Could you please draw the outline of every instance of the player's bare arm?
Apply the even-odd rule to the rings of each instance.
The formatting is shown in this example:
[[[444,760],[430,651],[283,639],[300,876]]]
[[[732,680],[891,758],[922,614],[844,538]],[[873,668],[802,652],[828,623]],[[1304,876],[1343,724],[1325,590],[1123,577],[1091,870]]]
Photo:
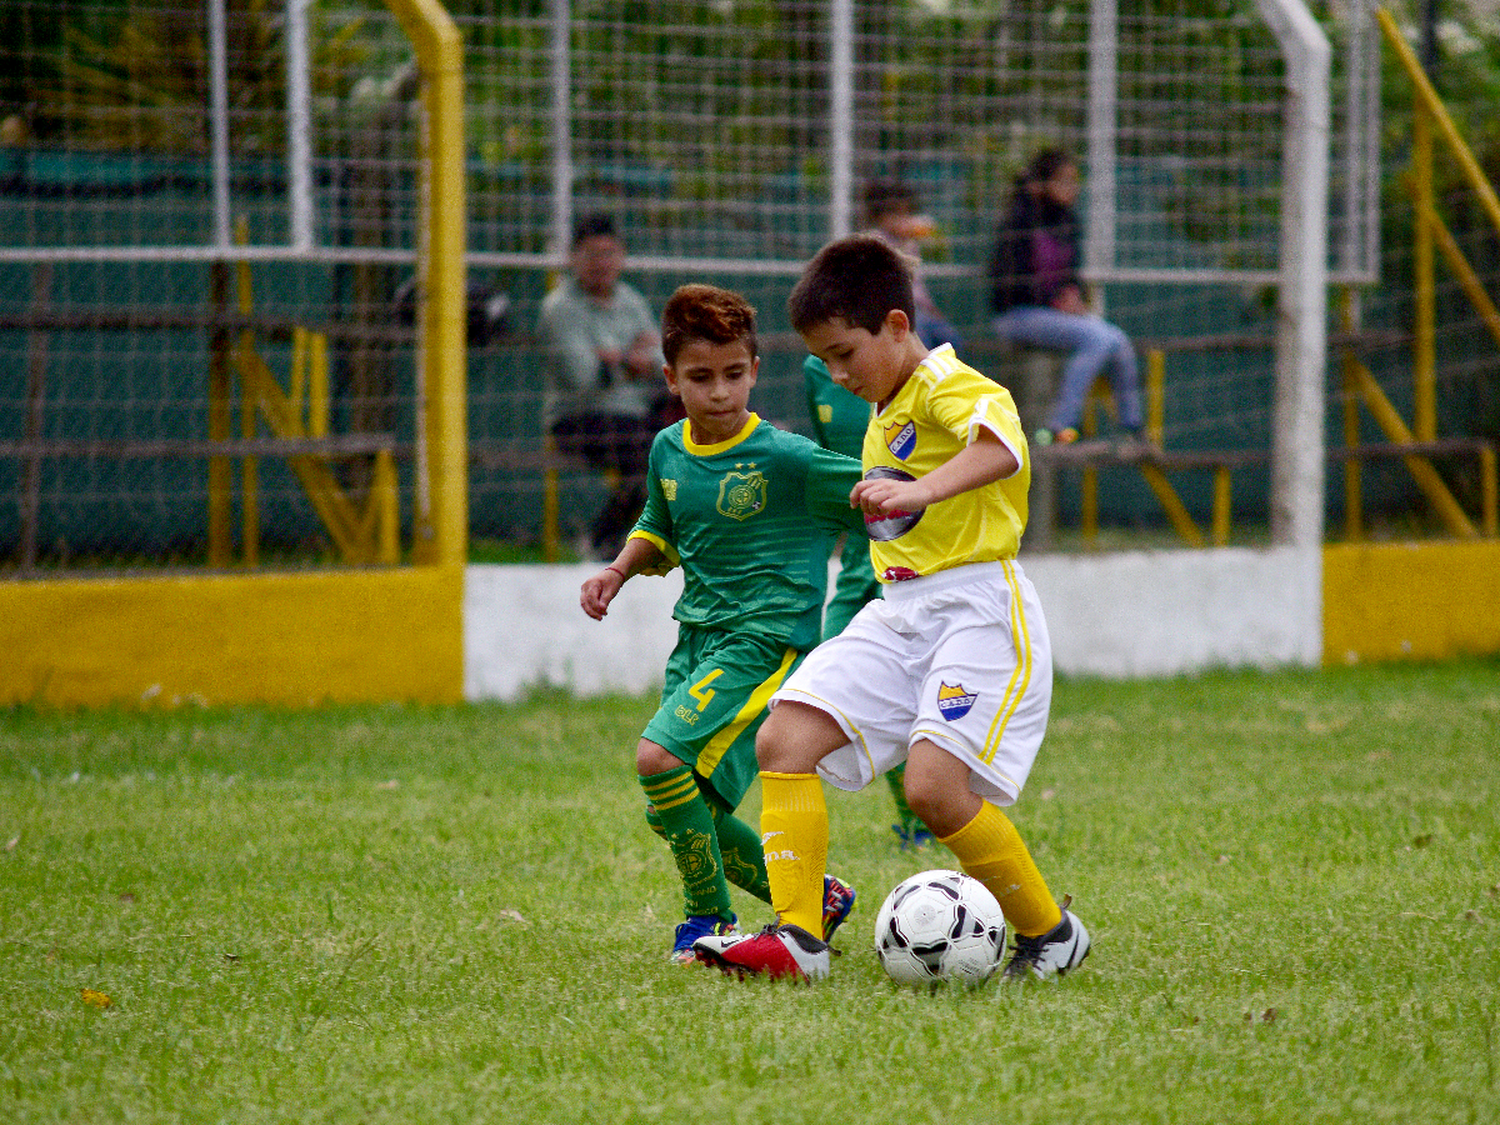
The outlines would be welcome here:
[[[594,620],[601,620],[606,616],[609,605],[629,577],[644,570],[657,568],[666,560],[656,545],[644,538],[635,537],[628,540],[615,560],[583,583],[580,594],[580,606]]]
[[[940,467],[918,479],[909,481],[884,478],[863,479],[855,485],[850,498],[851,506],[862,508],[867,515],[882,515],[897,511],[918,511],[942,500],[1010,476],[1020,468],[1014,453],[990,431],[981,429],[973,442]]]

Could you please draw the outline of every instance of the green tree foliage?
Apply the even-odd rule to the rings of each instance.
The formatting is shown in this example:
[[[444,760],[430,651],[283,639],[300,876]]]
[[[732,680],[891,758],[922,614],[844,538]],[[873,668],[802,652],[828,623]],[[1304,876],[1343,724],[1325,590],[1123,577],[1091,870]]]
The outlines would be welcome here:
[[[63,20],[41,18],[41,5],[7,5],[0,28],[7,44],[0,57],[6,75],[5,95],[25,121],[27,133],[38,142],[94,151],[129,151],[196,156],[208,152],[210,86],[208,18],[205,5],[155,6],[127,0],[67,8]],[[225,11],[232,147],[241,156],[275,152],[285,146],[284,4],[276,0],[228,0]],[[368,55],[359,38],[362,19],[330,19],[326,5],[313,5],[308,13],[313,24],[312,82],[314,95],[347,96]]]

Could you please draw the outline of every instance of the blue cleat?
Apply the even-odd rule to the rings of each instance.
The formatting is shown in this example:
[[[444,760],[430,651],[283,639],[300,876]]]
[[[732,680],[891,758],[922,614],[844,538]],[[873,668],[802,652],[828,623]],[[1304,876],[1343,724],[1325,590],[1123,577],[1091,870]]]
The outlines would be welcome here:
[[[825,874],[824,882],[825,892],[822,919],[822,939],[825,943],[831,941],[834,933],[850,914],[853,908],[857,894],[854,888],[835,876]]]
[[[703,937],[736,934],[736,918],[732,916],[726,920],[717,915],[707,916],[689,916],[685,922],[676,927],[674,946],[668,960],[681,964],[691,964],[696,962],[693,946],[696,940]]]

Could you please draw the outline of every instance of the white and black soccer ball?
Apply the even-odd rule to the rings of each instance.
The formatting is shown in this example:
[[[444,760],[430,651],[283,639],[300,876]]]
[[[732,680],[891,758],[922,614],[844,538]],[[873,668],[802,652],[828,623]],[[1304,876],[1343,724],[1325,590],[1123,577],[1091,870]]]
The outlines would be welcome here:
[[[1007,931],[1004,916],[996,899],[980,881],[957,870],[928,870],[904,880],[891,891],[879,910],[875,925],[875,948],[882,966],[893,981],[908,986],[934,985],[951,979],[972,987],[982,984],[999,969],[1005,948]]]

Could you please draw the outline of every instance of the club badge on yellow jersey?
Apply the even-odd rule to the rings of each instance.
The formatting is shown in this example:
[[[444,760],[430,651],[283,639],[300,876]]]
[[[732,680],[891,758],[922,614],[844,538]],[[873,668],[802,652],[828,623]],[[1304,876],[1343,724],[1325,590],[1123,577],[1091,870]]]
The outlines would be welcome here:
[[[916,449],[916,429],[914,421],[908,420],[904,422],[898,421],[883,427],[884,440],[891,454],[899,460],[906,461]]]
[[[941,681],[938,693],[938,708],[943,718],[951,722],[963,718],[971,709],[977,699],[977,693],[968,692],[961,684],[951,685]]]

